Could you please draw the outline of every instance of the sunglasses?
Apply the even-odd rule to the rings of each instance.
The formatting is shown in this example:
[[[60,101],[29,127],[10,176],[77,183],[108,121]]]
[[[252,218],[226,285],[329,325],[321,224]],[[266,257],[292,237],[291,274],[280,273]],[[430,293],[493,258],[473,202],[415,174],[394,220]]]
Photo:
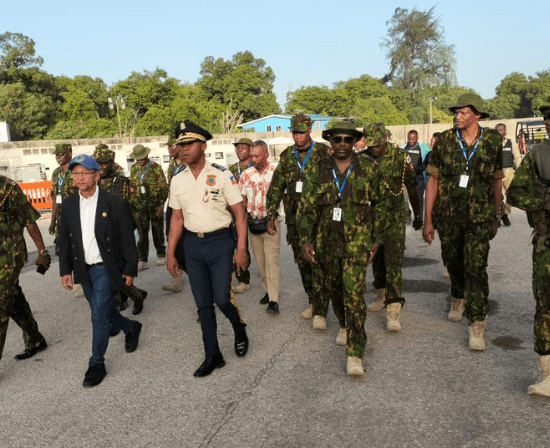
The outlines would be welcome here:
[[[355,142],[355,138],[351,136],[335,136],[330,139],[333,143],[338,144],[342,142],[342,139],[346,144],[350,144]]]

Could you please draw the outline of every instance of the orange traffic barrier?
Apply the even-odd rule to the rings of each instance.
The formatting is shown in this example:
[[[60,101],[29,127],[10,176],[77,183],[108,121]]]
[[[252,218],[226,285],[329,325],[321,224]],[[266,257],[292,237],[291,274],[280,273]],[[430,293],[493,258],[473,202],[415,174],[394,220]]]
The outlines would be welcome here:
[[[43,182],[23,183],[18,184],[29,201],[33,205],[35,209],[52,209],[52,200],[51,195],[52,181],[41,181]]]

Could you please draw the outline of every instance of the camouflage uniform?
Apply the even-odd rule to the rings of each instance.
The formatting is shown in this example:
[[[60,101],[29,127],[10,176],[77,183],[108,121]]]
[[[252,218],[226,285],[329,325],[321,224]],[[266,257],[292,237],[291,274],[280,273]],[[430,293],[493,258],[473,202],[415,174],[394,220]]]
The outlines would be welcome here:
[[[503,177],[502,166],[502,139],[495,130],[480,127],[477,137],[470,147],[463,139],[466,157],[470,157],[476,144],[478,144],[477,151],[471,158],[468,171],[467,163],[459,142],[456,128],[443,132],[435,143],[431,154],[431,161],[427,169],[427,174],[438,179],[437,197],[434,206],[434,212],[437,222],[443,261],[449,272],[451,283],[451,294],[453,298],[460,299],[464,298],[464,308],[470,324],[484,320],[488,311],[488,276],[486,271],[491,231],[491,224],[495,219],[496,206],[495,202],[494,181]],[[470,177],[466,188],[458,186],[461,178],[467,172]]]
[[[166,253],[163,216],[158,217],[156,213],[156,209],[164,204],[168,196],[168,185],[162,167],[153,161],[149,161],[145,167],[141,167],[137,163],[132,166],[130,178],[131,186],[135,188],[135,193],[131,194],[129,200],[134,216],[134,220],[138,225],[138,230],[140,237],[138,244],[139,259],[144,262],[148,261],[149,245],[149,241],[148,237],[149,229],[149,223],[151,223],[154,246],[156,247],[158,257],[165,257]],[[142,193],[141,187],[145,187],[145,193]]]
[[[99,187],[103,190],[116,195],[127,201],[129,198],[129,192],[130,180],[124,176],[122,168],[117,164],[113,164],[114,172],[108,177],[101,177],[98,182]],[[115,293],[115,297],[117,309],[121,309],[121,305],[126,299],[123,297],[129,297],[139,307],[143,306],[144,297],[142,291],[133,284],[129,286],[123,285],[121,289]],[[92,157],[98,162],[114,162],[115,153],[107,147],[107,145],[102,144],[97,146]]]
[[[399,148],[388,142],[384,154],[374,161],[381,178],[381,189],[387,197],[391,216],[392,216],[383,238],[383,243],[379,248],[373,263],[374,285],[375,289],[386,289],[385,306],[394,303],[400,303],[403,307],[405,300],[402,296],[402,267],[404,259],[407,213],[409,209],[405,200],[405,189],[417,188],[416,174],[406,150]],[[374,125],[366,126],[365,131],[367,142],[386,141],[385,127]],[[361,155],[367,155],[364,151]]]
[[[291,245],[294,255],[294,259],[298,266],[304,288],[308,297],[309,303],[312,303],[315,293],[313,285],[313,269],[311,264],[302,258],[300,239],[297,229],[297,220],[296,215],[301,194],[295,190],[298,181],[304,182],[309,172],[318,162],[329,154],[329,147],[321,143],[312,142],[311,154],[304,167],[304,161],[308,153],[298,153],[303,170],[301,171],[296,159],[295,153],[296,149],[295,145],[288,147],[281,153],[279,163],[273,175],[266,200],[266,206],[269,218],[274,220],[278,215],[278,208],[282,199],[286,216],[287,234],[287,243]],[[296,117],[305,117],[304,122],[296,123],[305,133],[311,126],[311,119],[303,114]]]
[[[542,179],[539,173],[549,170],[539,168],[540,165],[550,166],[550,140],[535,145],[530,152],[526,155],[517,171],[507,193],[509,203],[513,206],[523,209],[527,212],[529,223],[534,228],[535,232],[532,242],[533,246],[533,261],[532,288],[536,303],[536,310],[534,320],[534,346],[535,352],[542,356],[550,355],[550,217],[550,176],[546,175],[547,179]]]
[[[328,305],[328,298],[332,299],[334,311],[342,328],[348,327],[347,357],[363,357],[367,339],[364,327],[367,312],[364,299],[365,289],[366,268],[373,242],[381,242],[385,224],[390,218],[387,214],[387,201],[381,196],[374,163],[369,159],[353,152],[351,160],[352,169],[343,174],[335,167],[334,156],[327,157],[309,169],[297,213],[297,228],[301,245],[310,243],[314,245],[320,293],[314,295],[314,314],[326,316]],[[333,167],[341,186],[349,172],[341,198],[338,202],[338,192],[333,175]],[[342,217],[340,221],[333,221],[333,211],[336,206],[342,209]]]
[[[10,316],[22,330],[26,350],[30,350],[41,345],[45,341],[32,314],[30,307],[19,284],[19,275],[27,260],[27,250],[23,232],[26,226],[35,222],[40,216],[28,201],[18,185],[12,180],[0,175],[0,233],[1,237],[0,244],[0,359],[3,351]]]
[[[228,168],[233,175],[238,184],[242,172],[253,165],[250,163],[245,167],[241,166],[239,161],[234,164],[230,165]],[[250,273],[248,268],[244,271],[239,272],[241,273],[236,272],[235,276],[239,282],[247,284],[251,283],[250,282]],[[236,225],[233,217],[231,225],[232,234],[236,245],[237,243],[237,234]],[[247,255],[250,265],[251,256],[247,245]]]
[[[74,185],[71,171],[67,169],[63,175],[61,166],[57,167],[52,174],[52,182],[51,197],[53,201],[57,201],[58,194],[61,198],[61,201],[65,199],[78,191],[78,190]],[[56,204],[57,209],[55,227],[55,240],[54,242],[56,255],[59,255],[58,241],[59,239],[59,218],[61,215],[62,206],[61,202]],[[72,145],[68,144],[55,144],[54,154],[63,153],[67,151],[72,151]]]

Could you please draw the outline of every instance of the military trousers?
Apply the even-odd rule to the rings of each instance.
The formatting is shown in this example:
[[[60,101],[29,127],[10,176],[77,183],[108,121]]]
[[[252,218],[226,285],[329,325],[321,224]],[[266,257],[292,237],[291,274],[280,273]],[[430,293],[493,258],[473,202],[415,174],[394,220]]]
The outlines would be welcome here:
[[[22,329],[25,348],[27,351],[38,346],[44,342],[44,338],[39,331],[37,323],[32,314],[30,307],[22,290],[19,284],[18,278],[21,270],[21,267],[13,269],[0,269],[0,359],[1,359],[5,342],[10,317]]]
[[[150,208],[152,209],[141,210],[132,212],[133,217],[138,229],[139,236],[138,247],[139,261],[148,261],[149,249],[149,229],[151,225],[154,246],[157,252],[157,257],[166,257],[166,251],[164,231],[164,217],[156,215],[156,208]]]
[[[287,242],[290,244],[294,254],[294,260],[298,267],[304,289],[308,297],[308,302],[312,305],[316,292],[314,285],[314,276],[312,264],[305,260],[302,256],[302,248],[300,243],[300,239],[295,226],[287,226]]]
[[[392,225],[392,237],[385,239],[383,243],[379,247],[374,260],[372,269],[373,269],[374,280],[373,284],[376,289],[386,289],[386,297],[385,304],[400,303],[403,307],[405,300],[402,296],[402,268],[404,260],[406,225],[403,221]]]
[[[322,313],[326,316],[326,310],[328,306],[328,299],[323,299],[322,303],[318,297],[331,297],[333,308],[341,328],[347,328],[347,343],[346,356],[363,358],[367,340],[365,325],[367,311],[365,300],[366,263],[349,257],[338,257],[328,256],[324,259],[320,260],[317,272],[324,271],[322,275],[322,288],[319,295],[314,299],[314,315],[316,303]]]
[[[142,291],[133,284],[129,286],[123,285],[120,290],[115,293],[115,300],[117,309],[120,308],[122,302],[127,300],[129,297],[135,305],[143,305],[144,297]]]
[[[201,326],[205,353],[205,357],[213,357],[220,353],[217,337],[217,324],[214,304],[216,304],[222,313],[226,316],[233,326],[240,324],[241,320],[238,309],[231,297],[232,262],[235,248],[233,239],[229,228],[199,237],[196,233],[186,231],[184,235],[185,256],[189,281],[197,308]]]
[[[487,269],[488,255],[490,247],[491,222],[475,223],[459,223],[443,221],[438,221],[438,233],[441,243],[442,258],[448,270],[451,282],[451,294],[453,298],[464,298],[465,314],[470,324],[476,321],[484,320],[488,312],[488,298],[489,290]]]
[[[504,168],[503,188],[504,206],[504,214],[509,214],[512,212],[512,208],[510,204],[506,201],[506,195],[507,191],[511,184],[514,178],[515,172],[514,168]]]
[[[532,287],[536,305],[534,320],[534,351],[541,356],[550,355],[550,235],[547,234],[543,235],[535,234],[533,241],[533,266]]]

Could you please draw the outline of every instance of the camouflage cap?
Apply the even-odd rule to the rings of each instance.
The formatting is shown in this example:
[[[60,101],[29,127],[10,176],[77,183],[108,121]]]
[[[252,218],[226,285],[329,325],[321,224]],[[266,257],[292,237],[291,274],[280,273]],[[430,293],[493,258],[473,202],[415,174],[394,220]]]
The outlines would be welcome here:
[[[291,132],[307,132],[312,127],[313,123],[312,119],[308,115],[302,114],[296,114],[291,119],[291,126],[290,128]]]
[[[371,123],[364,128],[364,132],[366,140],[366,147],[381,146],[387,142],[387,132],[384,123]]]
[[[53,154],[63,154],[69,151],[72,151],[72,145],[67,143],[63,144],[59,143],[61,144],[56,144],[54,149]]]
[[[550,120],[550,106],[541,106],[539,109],[543,116],[544,121]]]
[[[323,139],[328,140],[332,135],[339,134],[349,134],[353,136],[358,140],[364,136],[363,132],[357,129],[355,124],[351,122],[334,122],[330,128],[323,131],[322,136]]]
[[[151,149],[141,144],[140,144],[133,146],[133,152],[128,156],[135,160],[141,160],[147,157],[151,150]]]
[[[235,146],[236,146],[239,144],[245,144],[251,146],[252,146],[253,142],[251,139],[246,138],[242,138],[232,144]]]
[[[489,113],[484,110],[484,103],[481,97],[474,93],[465,93],[459,97],[457,104],[448,108],[453,114],[456,109],[460,109],[466,107],[470,107],[474,109],[481,115],[481,119],[490,117]]]
[[[93,158],[98,162],[102,162],[103,163],[107,162],[114,161],[115,157],[115,152],[109,149],[107,145],[105,144],[99,144],[101,145],[97,145],[95,150],[93,154]]]

